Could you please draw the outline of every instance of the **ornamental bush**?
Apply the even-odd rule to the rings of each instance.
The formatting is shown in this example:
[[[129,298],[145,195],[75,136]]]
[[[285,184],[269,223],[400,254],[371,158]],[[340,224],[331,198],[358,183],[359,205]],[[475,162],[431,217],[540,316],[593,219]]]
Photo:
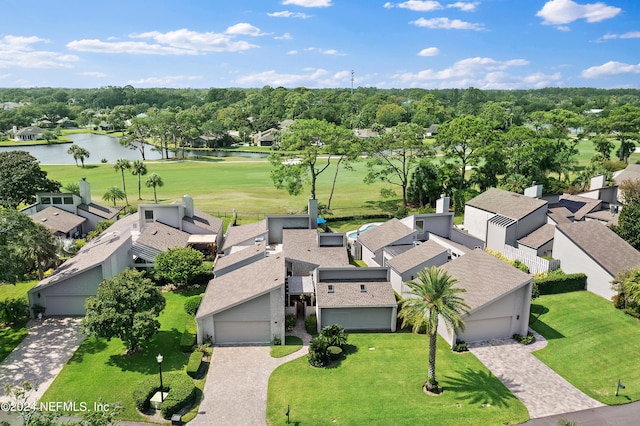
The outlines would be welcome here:
[[[583,273],[578,273],[574,274],[549,274],[548,276],[536,277],[533,282],[538,289],[540,295],[564,293],[584,290],[586,286],[586,275]]]
[[[316,336],[310,341],[308,359],[311,366],[318,367],[323,367],[329,362],[330,356],[328,349],[329,346],[325,338],[321,336]]]
[[[186,373],[193,378],[197,377],[204,354],[203,352],[193,352],[190,356],[186,368]]]
[[[164,418],[168,418],[193,402],[195,395],[195,385],[192,379],[181,371],[163,374],[163,380],[164,392],[168,392],[160,407],[161,412]],[[132,392],[137,409],[143,412],[149,410],[151,397],[160,390],[159,378],[154,375],[141,381]]]
[[[203,297],[203,293],[199,295],[195,295],[190,297],[185,300],[184,305],[184,309],[187,314],[191,315],[195,315],[201,303]]]
[[[535,336],[533,333],[529,332],[526,336],[523,336],[517,333],[512,336],[513,339],[524,345],[528,345],[534,342],[535,340]]]
[[[348,337],[343,326],[339,324],[332,324],[322,329],[320,335],[325,338],[330,346],[335,346],[343,348],[347,341]]]
[[[306,331],[310,334],[314,335],[318,334],[317,329],[317,318],[315,314],[312,314],[305,318],[304,322]]]

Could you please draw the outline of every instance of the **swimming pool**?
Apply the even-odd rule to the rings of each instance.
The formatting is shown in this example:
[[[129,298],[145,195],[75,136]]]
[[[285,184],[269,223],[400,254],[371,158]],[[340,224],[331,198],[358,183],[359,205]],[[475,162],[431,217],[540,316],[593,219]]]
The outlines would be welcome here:
[[[372,223],[366,224],[362,226],[357,230],[352,231],[347,233],[347,237],[351,240],[356,240],[358,234],[362,234],[367,232],[375,228],[381,224],[381,222],[377,223]]]

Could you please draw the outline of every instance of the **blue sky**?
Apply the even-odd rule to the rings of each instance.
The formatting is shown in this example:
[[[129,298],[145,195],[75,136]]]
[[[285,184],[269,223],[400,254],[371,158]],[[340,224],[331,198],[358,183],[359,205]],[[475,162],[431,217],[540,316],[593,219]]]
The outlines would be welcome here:
[[[354,87],[403,88],[429,88],[532,89],[546,87],[640,88],[640,0],[480,0],[476,1],[280,0],[135,0],[83,1],[1,0],[0,5],[0,87],[99,87],[109,85],[143,87],[255,87],[272,86],[322,88],[351,87],[353,70]]]

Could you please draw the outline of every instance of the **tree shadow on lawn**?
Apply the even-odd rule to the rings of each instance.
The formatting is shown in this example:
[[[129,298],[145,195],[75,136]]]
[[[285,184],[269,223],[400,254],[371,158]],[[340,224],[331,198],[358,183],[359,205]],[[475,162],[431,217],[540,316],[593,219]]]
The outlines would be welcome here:
[[[468,368],[457,376],[446,376],[444,380],[440,380],[440,384],[443,388],[444,392],[454,392],[458,394],[457,399],[465,401],[470,404],[490,404],[490,405],[504,408],[508,407],[510,402],[517,399],[509,389],[504,385],[489,371],[476,371]],[[514,385],[509,382],[509,386]]]
[[[90,336],[89,335],[82,343],[70,359],[69,363],[81,363],[83,360],[85,355],[90,354],[95,354],[105,350],[108,344],[106,340],[102,338],[98,338]]]
[[[179,343],[182,333],[175,328],[169,331],[164,330],[157,333],[153,340],[147,343],[142,345],[142,350],[134,354],[115,354],[110,356],[106,364],[110,366],[118,367],[123,371],[134,371],[147,374],[158,373],[159,367],[156,358],[158,354],[162,354],[163,358],[162,367],[163,371],[179,370],[184,368],[187,361],[185,354],[181,352]]]
[[[531,324],[531,328],[536,331],[548,340],[555,339],[566,338],[563,334],[558,331],[539,319]]]
[[[358,348],[354,345],[350,344],[346,344],[343,348],[342,355],[337,360],[333,360],[323,368],[327,369],[331,369],[339,367],[341,365],[342,361],[346,360],[349,356],[358,352]]]

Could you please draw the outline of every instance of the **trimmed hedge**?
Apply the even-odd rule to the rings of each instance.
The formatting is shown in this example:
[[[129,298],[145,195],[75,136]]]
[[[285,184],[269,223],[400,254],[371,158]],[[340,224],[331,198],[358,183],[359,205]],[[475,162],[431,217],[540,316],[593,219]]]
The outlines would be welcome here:
[[[171,416],[190,404],[194,401],[196,388],[192,379],[188,376],[181,372],[172,372],[163,375],[163,381],[164,391],[169,391],[164,400],[160,405],[160,409],[164,418],[169,419]],[[154,375],[145,379],[138,384],[133,392],[134,401],[137,409],[143,412],[150,409],[150,400],[153,395],[160,390],[159,381],[158,377]]]
[[[568,274],[557,276],[549,276],[542,278],[535,278],[533,282],[534,286],[537,286],[540,295],[565,293],[584,290],[586,287],[586,282],[587,276],[583,273],[578,273],[574,274]]]
[[[316,335],[318,334],[317,327],[317,316],[314,314],[310,315],[304,319],[305,328],[308,333],[312,335]]]
[[[203,297],[203,293],[199,295],[195,295],[190,297],[185,300],[184,305],[184,309],[187,314],[191,315],[195,315],[201,303]]]
[[[182,352],[191,352],[196,342],[196,335],[188,330],[185,330],[182,335],[181,337],[180,344],[180,348]]]
[[[186,373],[194,379],[198,374],[203,357],[204,353],[202,352],[193,352],[190,356],[186,368]]]

